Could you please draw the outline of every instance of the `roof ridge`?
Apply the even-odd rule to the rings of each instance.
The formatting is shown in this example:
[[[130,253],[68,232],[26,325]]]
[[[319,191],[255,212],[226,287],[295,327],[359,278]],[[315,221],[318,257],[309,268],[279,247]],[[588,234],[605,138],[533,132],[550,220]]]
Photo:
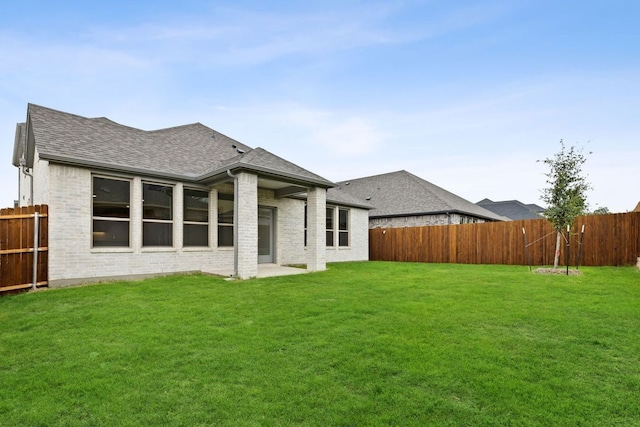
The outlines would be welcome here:
[[[437,191],[433,191],[435,188],[443,191],[459,199],[466,200],[459,196],[431,182],[417,176],[407,171],[403,170],[403,172],[411,179],[415,182],[419,184],[422,188],[428,191],[434,195],[439,201],[446,205],[450,205],[449,201],[445,200]]]
[[[397,174],[402,172],[406,172],[409,173],[407,171],[403,169],[404,170],[400,170],[389,172],[362,177],[344,180],[337,182],[338,183],[344,183],[356,181],[366,180],[368,179],[381,177],[387,175]]]

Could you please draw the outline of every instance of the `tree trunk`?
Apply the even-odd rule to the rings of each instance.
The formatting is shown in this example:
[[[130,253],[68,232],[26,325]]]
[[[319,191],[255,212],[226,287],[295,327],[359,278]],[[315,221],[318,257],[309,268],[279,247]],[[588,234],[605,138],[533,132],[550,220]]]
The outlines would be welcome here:
[[[558,268],[560,252],[561,237],[561,233],[562,232],[558,231],[557,236],[555,253],[554,258],[554,267],[552,268],[556,269]]]

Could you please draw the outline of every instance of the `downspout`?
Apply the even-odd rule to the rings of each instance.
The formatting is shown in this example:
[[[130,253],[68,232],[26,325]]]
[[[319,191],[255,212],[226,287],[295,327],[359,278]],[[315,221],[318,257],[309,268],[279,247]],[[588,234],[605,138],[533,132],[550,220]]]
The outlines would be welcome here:
[[[32,173],[28,172],[28,168],[26,166],[26,159],[25,155],[27,151],[28,145],[28,135],[29,125],[28,127],[29,120],[25,124],[25,133],[23,141],[23,148],[22,155],[20,159],[20,168],[23,174],[30,177],[30,196],[28,201],[28,205],[33,205],[34,183],[34,178]]]
[[[233,178],[234,182],[234,202],[233,225],[233,235],[234,257],[234,263],[233,278],[238,278],[238,197],[238,180],[237,176],[233,174],[230,170],[226,170],[229,177]]]
[[[26,167],[26,160],[24,157],[24,153],[23,156],[20,160],[20,168],[23,174],[30,177],[30,194],[28,202],[28,205],[33,205],[34,182],[33,174],[27,171],[30,169]]]

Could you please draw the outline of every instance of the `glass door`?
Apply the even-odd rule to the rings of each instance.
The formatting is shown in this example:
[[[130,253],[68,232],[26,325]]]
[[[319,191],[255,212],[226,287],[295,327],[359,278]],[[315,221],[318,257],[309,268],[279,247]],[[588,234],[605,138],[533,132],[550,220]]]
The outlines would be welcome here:
[[[258,263],[274,263],[274,216],[274,209],[270,208],[266,208],[258,207]]]

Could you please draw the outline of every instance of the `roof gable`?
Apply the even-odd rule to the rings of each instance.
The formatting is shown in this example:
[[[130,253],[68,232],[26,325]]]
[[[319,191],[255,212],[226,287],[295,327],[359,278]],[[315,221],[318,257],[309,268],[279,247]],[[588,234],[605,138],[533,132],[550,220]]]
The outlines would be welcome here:
[[[368,203],[375,208],[370,212],[370,217],[399,216],[416,215],[455,212],[492,220],[506,220],[504,218],[408,172],[403,170],[389,173],[339,182],[339,188],[353,195],[364,203]]]

